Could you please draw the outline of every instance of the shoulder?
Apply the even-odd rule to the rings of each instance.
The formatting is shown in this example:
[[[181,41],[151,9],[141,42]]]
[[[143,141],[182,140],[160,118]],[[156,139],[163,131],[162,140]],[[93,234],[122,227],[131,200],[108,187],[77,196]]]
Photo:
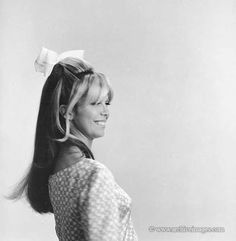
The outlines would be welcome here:
[[[114,180],[114,177],[112,173],[108,168],[107,166],[106,166],[102,163],[100,161],[91,159],[85,158],[85,167],[87,167],[90,171],[91,177],[94,181],[100,179],[105,181],[106,180]]]
[[[73,176],[76,177],[77,182],[76,180],[77,185],[82,186],[87,188],[85,189],[89,192],[93,190],[99,190],[110,189],[115,187],[115,180],[113,175],[109,169],[103,164],[97,160],[90,159],[85,157],[82,161],[75,166],[74,172]]]
[[[61,149],[56,160],[56,162],[53,173],[56,173],[61,171],[64,170],[69,173],[70,172],[72,177],[76,176],[88,181],[88,179],[92,181],[99,180],[104,180],[102,181],[110,180],[114,180],[114,177],[110,170],[102,163],[100,161],[88,158],[85,157],[78,147],[74,146],[65,146],[65,147]]]
[[[86,182],[87,184],[86,192],[88,196],[92,199],[99,200],[112,199],[116,194],[115,195],[116,184],[114,177],[110,170],[103,164],[96,160],[88,159],[87,160],[87,164],[89,167],[89,172],[87,172]]]
[[[82,160],[84,157],[83,153],[82,153],[78,147],[74,146],[70,146],[68,147],[66,146],[62,148],[61,149],[55,161],[54,173],[58,172],[59,171],[69,167]]]

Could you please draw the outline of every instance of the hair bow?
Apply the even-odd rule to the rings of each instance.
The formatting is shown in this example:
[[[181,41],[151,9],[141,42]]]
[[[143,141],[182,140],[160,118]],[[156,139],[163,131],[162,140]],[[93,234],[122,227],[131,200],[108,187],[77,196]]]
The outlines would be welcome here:
[[[59,62],[61,60],[67,57],[73,57],[83,59],[84,54],[84,50],[73,50],[64,52],[59,55],[54,51],[50,50],[46,48],[42,47],[41,51],[34,63],[35,69],[38,73],[39,72],[43,73],[45,77],[48,77],[50,74],[55,64]]]

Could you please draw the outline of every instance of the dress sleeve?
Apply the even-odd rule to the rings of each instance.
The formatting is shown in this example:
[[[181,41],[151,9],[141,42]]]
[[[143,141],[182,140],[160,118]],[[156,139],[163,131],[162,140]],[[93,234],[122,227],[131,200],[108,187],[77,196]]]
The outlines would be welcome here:
[[[106,169],[97,169],[91,176],[89,182],[89,186],[87,190],[86,197],[84,201],[84,208],[85,212],[83,216],[85,227],[84,225],[86,236],[88,241],[120,241],[120,231],[119,208],[115,192],[114,185],[114,179],[111,173]]]

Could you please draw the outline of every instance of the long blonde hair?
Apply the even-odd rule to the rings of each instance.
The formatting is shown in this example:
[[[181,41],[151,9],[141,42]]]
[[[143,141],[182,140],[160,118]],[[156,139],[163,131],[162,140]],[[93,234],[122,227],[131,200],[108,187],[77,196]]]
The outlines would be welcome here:
[[[17,185],[14,191],[7,197],[10,199],[19,199],[24,193],[34,211],[41,213],[53,212],[48,191],[48,179],[55,165],[55,158],[59,151],[62,142],[70,142],[79,147],[86,157],[94,159],[92,152],[87,146],[76,137],[75,132],[75,126],[69,120],[69,113],[77,108],[85,102],[89,98],[98,101],[105,88],[110,102],[113,97],[113,91],[105,75],[94,71],[93,67],[88,63],[80,59],[67,57],[55,65],[50,75],[45,82],[42,92],[36,130],[33,160],[27,173]],[[64,117],[60,112],[60,105],[66,105],[66,111]],[[99,91],[90,91],[95,88]]]

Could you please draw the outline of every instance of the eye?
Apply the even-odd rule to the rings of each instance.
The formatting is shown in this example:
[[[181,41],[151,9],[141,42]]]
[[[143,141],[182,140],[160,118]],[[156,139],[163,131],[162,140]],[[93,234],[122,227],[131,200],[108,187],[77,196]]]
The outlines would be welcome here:
[[[103,103],[101,102],[92,102],[91,105],[101,105]],[[106,101],[105,104],[106,105],[111,105],[111,102],[110,101]]]
[[[94,101],[96,102],[92,102],[89,104],[94,105],[98,105],[102,103],[100,102],[98,102]]]
[[[94,102],[90,104],[92,105],[96,106],[94,105],[99,105],[103,103],[100,102]]]

